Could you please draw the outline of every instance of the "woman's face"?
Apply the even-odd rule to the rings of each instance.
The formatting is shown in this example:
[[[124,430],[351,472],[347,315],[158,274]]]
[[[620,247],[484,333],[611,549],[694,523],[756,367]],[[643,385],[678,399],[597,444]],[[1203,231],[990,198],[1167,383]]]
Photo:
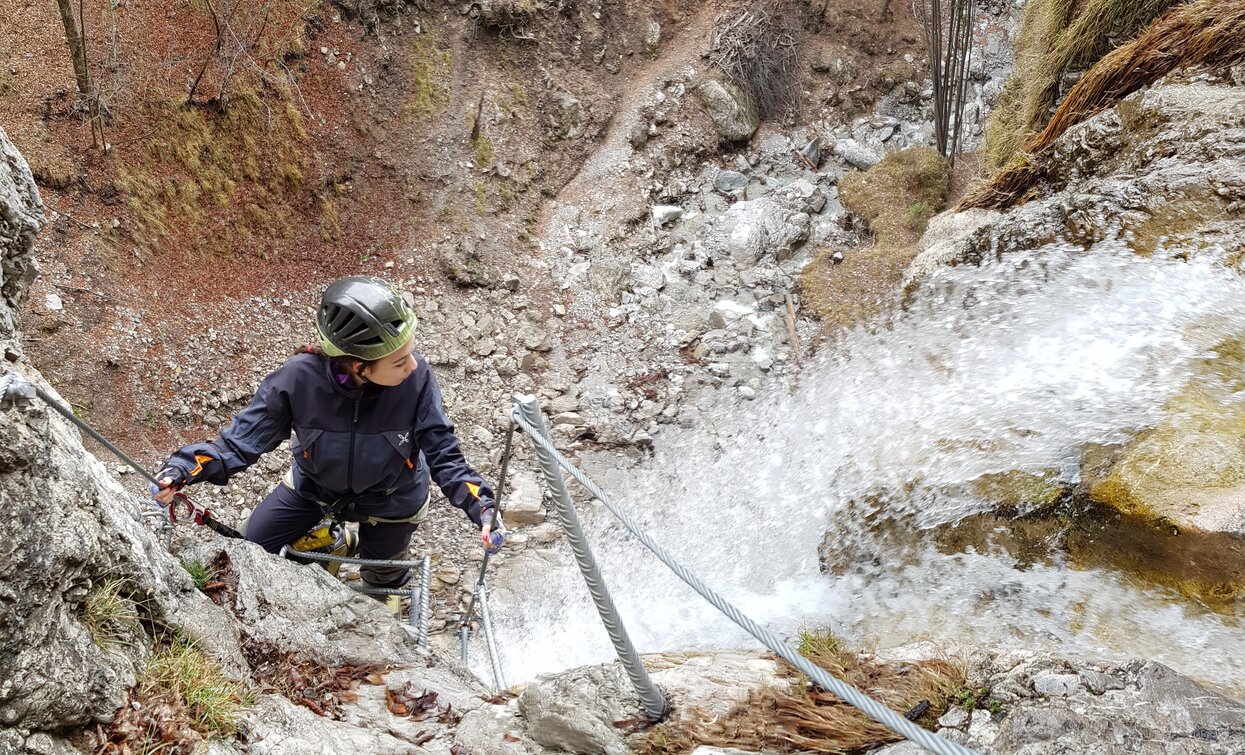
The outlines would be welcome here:
[[[403,382],[417,367],[417,363],[413,353],[413,338],[396,352],[361,369],[360,374],[370,382],[383,386],[396,386]]]

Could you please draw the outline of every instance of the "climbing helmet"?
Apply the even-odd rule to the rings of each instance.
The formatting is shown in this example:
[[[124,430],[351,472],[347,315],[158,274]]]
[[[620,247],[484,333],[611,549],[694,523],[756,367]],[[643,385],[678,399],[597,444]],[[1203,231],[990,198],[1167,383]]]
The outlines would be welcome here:
[[[350,356],[367,361],[383,358],[395,352],[407,344],[415,330],[417,317],[400,295],[387,282],[372,276],[350,276],[334,282],[324,291],[317,317],[317,336],[322,349],[328,356]]]

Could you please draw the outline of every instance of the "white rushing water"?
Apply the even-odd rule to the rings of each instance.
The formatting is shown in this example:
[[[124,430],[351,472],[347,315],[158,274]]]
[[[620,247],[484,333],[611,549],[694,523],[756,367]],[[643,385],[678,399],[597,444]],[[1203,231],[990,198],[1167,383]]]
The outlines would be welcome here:
[[[1195,363],[1223,341],[1245,332],[1245,279],[1211,262],[1141,259],[1117,242],[1091,248],[1051,246],[978,267],[945,268],[926,280],[906,308],[874,332],[857,329],[805,371],[792,390],[706,412],[696,429],[659,434],[653,459],[626,469],[592,469],[599,483],[671,552],[752,617],[787,637],[804,627],[825,626],[862,642],[888,647],[923,639],[960,644],[1015,644],[1119,658],[1138,655],[1159,660],[1197,678],[1240,692],[1245,673],[1245,634],[1238,617],[1218,615],[1120,573],[1037,565],[1022,569],[1005,556],[939,553],[932,546],[901,558],[881,548],[842,577],[820,573],[817,552],[825,532],[865,533],[865,515],[900,518],[908,529],[950,522],[990,507],[987,501],[932,492],[994,472],[1059,468],[1074,476],[1082,444],[1122,440],[1160,419],[1164,402],[1193,378]],[[498,574],[493,613],[509,682],[613,657],[611,648],[564,543],[560,557],[540,574]],[[617,605],[639,651],[755,646],[744,633],[700,599],[603,511],[588,511],[584,524]],[[479,671],[486,669],[482,651],[472,651]]]

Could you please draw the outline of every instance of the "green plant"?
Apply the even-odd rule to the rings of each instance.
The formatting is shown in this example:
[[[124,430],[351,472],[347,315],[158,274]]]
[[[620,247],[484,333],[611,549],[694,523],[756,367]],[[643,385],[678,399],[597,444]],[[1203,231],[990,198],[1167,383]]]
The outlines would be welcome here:
[[[141,628],[138,612],[135,603],[128,595],[128,582],[119,578],[105,578],[88,594],[83,607],[82,618],[95,644],[107,653],[113,653],[137,646]]]
[[[839,652],[839,641],[829,629],[806,629],[800,631],[798,649],[801,655],[808,657],[820,654],[829,654]]]
[[[226,678],[217,664],[188,642],[178,640],[159,651],[150,659],[141,682],[143,695],[149,699],[167,696],[186,707],[190,726],[201,734],[227,736],[236,735],[238,718],[245,708],[254,702],[254,696],[239,684]]]
[[[918,201],[909,206],[907,213],[907,224],[909,229],[916,233],[922,233],[925,229],[931,216],[934,212],[926,201]]]
[[[190,575],[197,589],[202,590],[213,577],[211,570],[200,561],[196,560],[182,560],[181,563],[185,569]]]

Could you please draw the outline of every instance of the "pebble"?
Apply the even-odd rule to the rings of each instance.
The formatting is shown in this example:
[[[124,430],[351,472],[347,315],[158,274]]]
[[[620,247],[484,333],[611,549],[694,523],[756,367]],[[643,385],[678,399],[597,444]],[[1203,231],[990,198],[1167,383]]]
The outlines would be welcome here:
[[[682,217],[684,212],[682,208],[674,205],[654,205],[651,211],[654,222],[663,227],[677,220]]]

